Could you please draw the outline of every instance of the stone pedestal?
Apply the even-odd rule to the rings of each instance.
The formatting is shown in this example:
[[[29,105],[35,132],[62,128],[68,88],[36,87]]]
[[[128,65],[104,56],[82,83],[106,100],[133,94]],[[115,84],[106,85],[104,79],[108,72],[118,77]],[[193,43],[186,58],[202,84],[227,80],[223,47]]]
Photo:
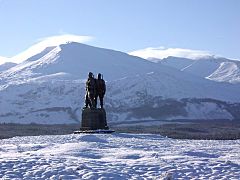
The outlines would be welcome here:
[[[109,129],[107,125],[106,117],[106,113],[104,109],[93,109],[87,108],[82,110],[82,119],[81,126],[80,130],[82,131],[89,130],[95,130],[102,129],[107,130]]]

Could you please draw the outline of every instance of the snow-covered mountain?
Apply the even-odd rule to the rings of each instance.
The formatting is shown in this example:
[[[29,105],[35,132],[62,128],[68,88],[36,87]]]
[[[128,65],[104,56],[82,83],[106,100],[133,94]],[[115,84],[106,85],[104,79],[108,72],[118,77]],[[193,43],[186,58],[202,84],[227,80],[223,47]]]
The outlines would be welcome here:
[[[240,83],[240,60],[239,62],[235,61],[236,62],[230,61],[224,61],[226,62],[222,62],[216,71],[215,71],[210,75],[206,78],[210,78],[209,79],[221,82],[239,83]]]
[[[128,54],[117,51],[93,47],[86,45],[78,43],[71,43],[63,44],[56,47],[48,47],[43,51],[37,54],[23,62],[13,68],[1,73],[1,77],[5,82],[20,81],[18,80],[24,81],[33,78],[60,73],[68,74],[73,79],[83,79],[87,78],[88,72],[92,71],[96,73],[103,72],[103,75],[107,77],[108,80],[112,80],[124,77],[129,76],[135,75],[140,73],[149,72],[157,68],[154,64],[143,59],[131,56],[128,55]]]
[[[163,58],[164,59],[149,58],[150,61],[163,64],[192,74],[212,80],[220,82],[240,83],[240,61],[236,60],[232,60],[224,58],[220,58],[212,56],[208,56],[203,58],[193,59],[174,57],[169,56],[171,57]]]
[[[102,72],[107,83],[107,92],[105,100],[105,106],[108,113],[108,121],[111,122],[171,119],[235,119],[239,118],[240,96],[239,97],[240,89],[238,84],[222,83],[217,82],[197,76],[191,75],[187,72],[160,63],[156,63],[121,52],[108,49],[99,48],[73,42],[57,46],[47,47],[43,51],[38,53],[27,59],[23,62],[7,70],[0,73],[0,122],[35,123],[47,123],[51,124],[66,123],[75,123],[80,121],[81,117],[81,109],[83,106],[85,90],[85,83],[89,70],[96,74]]]
[[[5,71],[17,65],[16,63],[8,62],[1,64],[0,67],[0,72]]]

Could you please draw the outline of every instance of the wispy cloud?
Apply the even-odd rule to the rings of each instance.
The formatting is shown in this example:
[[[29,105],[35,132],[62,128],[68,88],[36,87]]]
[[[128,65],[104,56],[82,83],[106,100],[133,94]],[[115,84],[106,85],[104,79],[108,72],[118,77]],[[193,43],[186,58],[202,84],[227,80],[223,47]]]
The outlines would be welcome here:
[[[69,34],[66,34],[62,35],[54,36],[42,38],[36,41],[38,42],[23,52],[11,58],[11,61],[17,63],[19,63],[23,61],[36,54],[41,52],[42,51],[47,47],[53,46],[57,46],[61,44],[65,44],[69,42],[75,42],[84,43],[88,42],[94,38],[90,36],[82,36]]]
[[[71,42],[75,42],[84,43],[89,41],[93,39],[93,37],[89,36],[83,36],[68,34],[64,34],[62,35],[54,36],[42,38],[37,41],[40,42],[36,45],[54,46],[55,46],[66,43]]]
[[[162,47],[154,48],[150,47],[150,48],[143,49],[134,51],[129,53],[129,54],[147,59],[158,58],[156,59],[161,59],[166,58],[170,56],[188,58],[193,59],[197,59],[202,57],[211,56],[211,55],[209,52],[200,50],[184,49],[180,48],[168,48]]]
[[[0,56],[0,65],[5,63],[9,61],[9,58],[4,57]]]

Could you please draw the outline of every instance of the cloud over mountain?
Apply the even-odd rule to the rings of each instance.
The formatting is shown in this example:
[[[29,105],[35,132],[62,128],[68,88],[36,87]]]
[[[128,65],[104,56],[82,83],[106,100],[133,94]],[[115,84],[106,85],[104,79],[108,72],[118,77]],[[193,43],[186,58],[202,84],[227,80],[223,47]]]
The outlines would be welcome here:
[[[142,49],[131,52],[128,54],[148,59],[154,58],[161,59],[166,58],[170,56],[186,58],[195,59],[202,58],[208,56],[212,56],[210,52],[206,51],[198,50],[187,49],[179,48],[172,48],[158,47],[156,48],[151,47],[143,49]]]
[[[9,58],[4,57],[0,56],[0,65],[5,64],[3,63],[9,62]]]
[[[65,35],[53,36],[40,39],[39,40],[36,44],[32,46],[23,52],[11,58],[10,61],[15,63],[19,63],[25,60],[42,51],[43,51],[46,47],[57,46],[61,44],[65,44],[69,42],[72,42],[85,43],[93,39],[93,37],[89,36],[83,36],[68,34],[63,34]]]

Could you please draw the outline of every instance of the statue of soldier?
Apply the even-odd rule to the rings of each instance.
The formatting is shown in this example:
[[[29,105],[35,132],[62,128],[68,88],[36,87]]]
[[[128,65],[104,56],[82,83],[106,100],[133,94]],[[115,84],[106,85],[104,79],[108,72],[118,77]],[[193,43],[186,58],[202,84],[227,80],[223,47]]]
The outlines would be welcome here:
[[[96,83],[92,72],[89,72],[88,77],[86,84],[86,88],[85,103],[85,108],[88,108],[88,105],[90,108],[94,108],[95,106],[95,102],[94,100],[96,92]]]
[[[97,107],[97,100],[99,96],[100,103],[100,107],[103,108],[103,99],[106,91],[106,87],[105,82],[103,79],[101,74],[99,72],[98,77],[96,80],[96,87],[95,102],[95,107]]]

